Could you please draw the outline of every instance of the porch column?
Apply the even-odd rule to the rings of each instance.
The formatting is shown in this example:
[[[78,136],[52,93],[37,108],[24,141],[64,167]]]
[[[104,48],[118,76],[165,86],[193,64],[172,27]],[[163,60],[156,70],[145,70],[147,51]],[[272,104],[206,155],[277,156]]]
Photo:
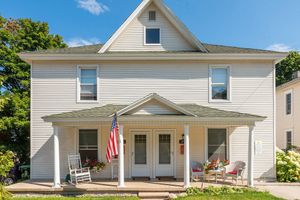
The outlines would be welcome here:
[[[190,186],[190,156],[189,139],[189,125],[185,125],[184,128],[184,187],[187,188]]]
[[[119,160],[118,165],[119,163],[118,170],[119,170],[118,177],[118,187],[125,187],[124,180],[124,144],[123,129],[123,125],[120,125],[119,128],[119,153],[118,158]]]
[[[254,154],[254,127],[256,126],[252,125],[254,126],[249,126],[249,132],[248,149],[248,178],[247,183],[249,187],[253,187],[254,186],[253,179],[253,170]]]
[[[60,163],[59,146],[59,141],[58,132],[58,128],[57,126],[53,126],[54,144],[54,181],[53,188],[60,188]]]

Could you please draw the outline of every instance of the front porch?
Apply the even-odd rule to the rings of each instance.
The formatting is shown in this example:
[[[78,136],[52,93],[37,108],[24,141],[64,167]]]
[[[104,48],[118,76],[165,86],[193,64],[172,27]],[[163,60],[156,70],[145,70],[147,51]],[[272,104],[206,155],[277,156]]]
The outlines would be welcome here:
[[[171,187],[177,190],[180,186],[182,191],[186,188],[191,186],[190,177],[190,163],[194,161],[203,163],[209,159],[228,159],[232,161],[237,161],[234,157],[237,152],[231,150],[231,141],[234,137],[236,142],[240,141],[249,143],[244,149],[240,149],[242,153],[242,161],[246,163],[248,186],[253,187],[253,172],[254,132],[255,122],[262,121],[265,117],[241,113],[220,110],[193,104],[175,104],[156,94],[152,94],[128,106],[110,105],[44,117],[45,122],[52,122],[53,130],[54,169],[53,173],[54,181],[53,187],[59,189],[70,188],[61,184],[61,179],[68,174],[67,161],[68,154],[84,154],[88,155],[87,150],[95,150],[97,160],[105,161],[105,152],[113,113],[117,112],[119,125],[119,155],[117,163],[117,172],[118,183],[113,182],[108,185],[116,190],[121,190],[136,185],[131,180],[136,177],[146,177],[152,179],[156,179],[160,177],[169,177],[185,180],[177,183]],[[87,145],[81,137],[80,133],[92,131],[96,132],[91,144]],[[110,178],[114,176],[109,163],[105,170],[98,176],[94,176],[93,181],[97,178]],[[142,188],[163,183],[146,182],[140,185]],[[239,138],[239,135],[246,132],[247,136],[245,141]],[[208,140],[218,139],[209,146]],[[89,136],[85,140],[91,140]],[[209,136],[214,133],[213,137]]]
[[[182,187],[184,181],[138,181],[126,180],[126,187],[118,188],[118,182],[109,180],[96,180],[91,183],[84,183],[76,185],[71,185],[67,183],[62,183],[60,188],[53,188],[53,182],[50,180],[40,181],[42,180],[33,181],[35,180],[29,180],[27,181],[21,182],[7,187],[8,191],[14,194],[34,194],[38,195],[49,194],[57,194],[66,195],[71,194],[75,195],[86,194],[109,194],[114,195],[118,194],[129,195],[137,195],[141,192],[160,192],[177,193],[183,193],[187,189]],[[211,186],[221,186],[226,185],[230,186],[232,185],[231,181],[216,183],[213,181],[208,182],[192,182],[190,187],[197,187],[199,188]],[[247,185],[243,185],[239,181],[239,187],[243,187]]]

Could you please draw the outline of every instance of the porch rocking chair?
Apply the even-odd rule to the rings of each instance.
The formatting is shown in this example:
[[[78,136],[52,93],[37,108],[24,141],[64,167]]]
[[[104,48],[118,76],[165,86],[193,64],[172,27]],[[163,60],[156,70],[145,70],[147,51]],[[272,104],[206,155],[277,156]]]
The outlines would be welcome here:
[[[233,178],[232,179],[232,181],[235,180],[237,186],[238,180],[240,177],[243,185],[243,177],[245,169],[246,163],[242,161],[237,161],[235,162],[230,164],[224,167],[225,169],[224,176],[224,180],[222,181],[226,182],[224,181],[229,177]]]
[[[70,180],[71,184],[74,184],[73,182],[75,181],[75,185],[76,184],[78,184],[78,182],[82,182],[86,181],[91,182],[91,178],[90,171],[88,167],[87,168],[83,168],[82,165],[80,155],[68,155],[68,162],[69,168]]]
[[[196,178],[198,179],[202,178],[204,182],[205,178],[205,174],[204,167],[201,163],[193,161],[191,163],[191,182],[193,182]]]

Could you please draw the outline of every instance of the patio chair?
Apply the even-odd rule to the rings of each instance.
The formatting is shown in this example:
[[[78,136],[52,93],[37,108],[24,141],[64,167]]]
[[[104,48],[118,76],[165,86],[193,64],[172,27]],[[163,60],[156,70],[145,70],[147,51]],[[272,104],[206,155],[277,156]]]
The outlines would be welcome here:
[[[240,177],[243,185],[243,177],[245,169],[246,163],[242,161],[237,161],[235,162],[230,164],[224,167],[225,168],[224,177],[224,183],[228,177],[231,177],[233,182],[234,179],[235,180],[237,186],[238,180]]]
[[[191,181],[192,183],[195,179],[199,179],[202,178],[204,182],[205,178],[205,175],[204,168],[203,164],[202,164],[199,162],[192,161],[191,164]]]
[[[90,171],[88,167],[87,168],[83,168],[82,165],[80,155],[68,155],[68,163],[69,167],[70,179],[71,184],[74,184],[74,180],[76,185],[78,182],[82,182],[86,181],[91,182],[91,178]]]

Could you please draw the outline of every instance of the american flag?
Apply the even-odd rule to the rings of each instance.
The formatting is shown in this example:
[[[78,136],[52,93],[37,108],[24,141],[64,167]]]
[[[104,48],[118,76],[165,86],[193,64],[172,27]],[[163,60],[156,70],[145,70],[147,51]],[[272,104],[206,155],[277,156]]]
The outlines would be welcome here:
[[[111,163],[113,157],[118,155],[118,135],[119,129],[117,119],[117,115],[116,112],[113,118],[111,130],[107,146],[106,154],[106,158],[108,163]]]

